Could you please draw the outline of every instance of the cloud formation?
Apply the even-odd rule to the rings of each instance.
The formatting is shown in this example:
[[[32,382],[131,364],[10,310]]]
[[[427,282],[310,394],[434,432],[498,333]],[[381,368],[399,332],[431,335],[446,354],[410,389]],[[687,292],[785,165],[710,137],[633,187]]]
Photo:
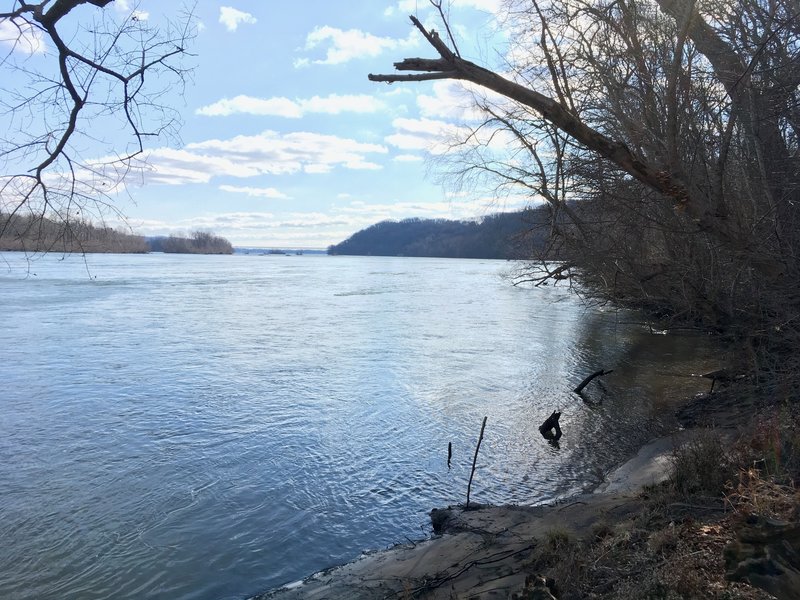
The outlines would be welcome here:
[[[421,93],[416,96],[417,106],[422,117],[437,118],[465,121],[481,119],[482,115],[475,109],[473,92],[477,86],[459,81],[449,80],[442,80],[433,82],[431,88],[433,93],[430,95]],[[478,93],[486,93],[481,88]]]
[[[301,172],[312,174],[327,173],[336,168],[360,170],[376,170],[383,167],[371,160],[371,156],[388,154],[388,149],[384,145],[360,142],[352,139],[309,132],[295,132],[284,134],[269,130],[257,135],[241,135],[226,139],[215,139],[188,144],[182,149],[161,148],[150,151],[145,158],[146,166],[142,175],[146,182],[173,185],[207,183],[214,178],[223,176],[245,178],[267,175],[295,174]]]
[[[264,116],[276,116],[288,118],[300,118],[308,113],[339,114],[344,112],[363,113],[370,113],[375,112],[383,108],[384,104],[371,95],[344,95],[332,94],[325,97],[315,96],[308,99],[291,99],[283,97],[260,98],[244,95],[239,95],[231,99],[225,98],[209,105],[198,108],[196,114],[206,116],[227,116],[235,114],[246,114]]]
[[[235,32],[238,28],[240,24],[254,24],[258,21],[252,14],[227,6],[220,6],[219,22],[230,32]]]
[[[0,21],[0,46],[4,46],[10,48],[12,52],[17,52],[31,55],[45,52],[46,48],[45,38],[39,30],[20,20],[4,19]]]
[[[242,186],[224,185],[220,185],[218,189],[225,192],[244,194],[251,197],[274,199],[289,199],[290,197],[274,188],[261,188]]]
[[[450,4],[450,9],[457,8],[471,8],[492,13],[496,13],[500,10],[502,0],[453,0]],[[427,3],[423,3],[418,0],[400,0],[397,4],[397,10],[404,14],[413,14],[423,8],[430,8]],[[386,14],[394,14],[394,9],[387,9]]]
[[[309,51],[321,46],[327,46],[325,58],[311,61],[315,64],[322,64],[333,65],[345,63],[357,58],[375,57],[387,50],[399,50],[417,46],[419,42],[419,36],[416,31],[412,31],[407,39],[398,39],[375,36],[357,29],[343,30],[328,26],[322,26],[314,29],[306,38],[305,50]],[[301,59],[295,62],[296,67],[309,65],[309,59]]]
[[[423,118],[419,119],[403,118],[397,118],[393,122],[396,132],[386,137],[385,141],[391,145],[403,151],[424,151],[433,155],[441,155],[449,150],[450,144],[453,140],[463,138],[468,133],[462,127],[439,120]]]

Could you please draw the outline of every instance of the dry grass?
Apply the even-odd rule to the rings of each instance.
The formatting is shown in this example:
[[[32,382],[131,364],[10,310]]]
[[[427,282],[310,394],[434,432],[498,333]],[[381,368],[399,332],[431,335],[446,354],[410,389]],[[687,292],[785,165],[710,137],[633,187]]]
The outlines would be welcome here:
[[[714,432],[705,432],[674,452],[670,481],[644,490],[645,508],[633,519],[612,525],[605,523],[597,525],[588,539],[575,539],[560,531],[550,531],[531,557],[530,572],[554,579],[558,600],[597,599],[634,600],[652,599],[675,600],[689,598],[725,600],[766,600],[774,597],[748,584],[727,581],[723,549],[736,540],[736,532],[747,516],[754,513],[775,518],[796,519],[800,496],[795,483],[800,465],[800,438],[797,418],[785,412],[757,422],[737,444],[727,447]]]

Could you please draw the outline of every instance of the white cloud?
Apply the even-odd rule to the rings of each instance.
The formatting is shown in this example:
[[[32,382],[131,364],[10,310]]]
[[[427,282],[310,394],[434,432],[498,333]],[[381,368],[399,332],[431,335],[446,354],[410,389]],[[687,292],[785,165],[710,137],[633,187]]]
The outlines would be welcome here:
[[[26,54],[34,54],[46,52],[46,44],[45,39],[41,31],[21,20],[2,19],[0,22],[0,45],[9,47],[14,51]]]
[[[359,142],[351,139],[308,132],[294,132],[286,134],[279,134],[273,131],[266,131],[262,134],[251,136],[242,135],[226,140],[212,140],[186,145],[187,150],[197,151],[209,155],[229,157],[264,173],[278,174],[303,170],[307,172],[321,172],[321,164],[328,167],[341,166],[352,169],[359,168],[373,168],[364,158],[370,154],[385,154],[389,152],[385,146],[376,144]]]
[[[233,157],[208,155],[183,149],[158,148],[148,152],[144,158],[145,166],[142,174],[145,181],[158,184],[175,185],[207,183],[214,177],[224,175],[242,178],[258,176],[261,172],[257,168],[237,160]]]
[[[460,127],[440,120],[424,119],[397,118],[393,122],[396,132],[386,137],[385,141],[401,150],[410,151],[425,151],[431,154],[438,155],[443,154],[449,150],[449,144],[452,140],[465,137],[467,131]]]
[[[288,118],[299,118],[308,113],[339,114],[343,112],[368,113],[375,112],[383,108],[384,104],[372,96],[366,95],[342,95],[332,94],[325,97],[315,96],[308,99],[298,99],[292,100],[284,97],[262,98],[240,95],[230,99],[224,98],[212,104],[196,109],[196,114],[208,116],[228,116],[234,114],[244,114],[278,116]]]
[[[143,181],[171,185],[207,183],[214,178],[223,176],[245,178],[268,174],[277,175],[303,172],[311,174],[326,173],[336,168],[359,170],[373,170],[383,168],[368,158],[371,156],[388,154],[387,146],[361,142],[351,139],[308,132],[297,132],[282,134],[272,131],[266,131],[260,134],[248,136],[242,135],[227,139],[215,139],[189,144],[182,149],[161,148],[150,151],[144,158]]]
[[[419,162],[425,159],[418,155],[408,154],[399,154],[393,158],[394,161],[401,162]]]
[[[459,8],[463,8],[467,7],[492,13],[498,13],[501,7],[502,0],[453,0],[453,6]]]
[[[132,9],[129,0],[116,0],[113,5],[118,13],[127,13],[135,20],[145,21],[149,19],[149,14],[148,12],[136,9]]]
[[[363,94],[359,95],[342,95],[332,94],[326,97],[315,96],[309,99],[300,101],[301,106],[305,112],[332,114],[338,114],[342,112],[369,113],[375,112],[383,108],[384,104],[372,96]]]
[[[258,21],[252,14],[238,10],[232,7],[226,6],[221,6],[220,9],[219,22],[224,25],[229,32],[235,32],[238,28],[240,24],[254,24]]]
[[[323,45],[327,46],[325,58],[311,61],[316,64],[341,64],[357,58],[374,57],[379,55],[386,50],[396,50],[414,47],[419,43],[419,35],[416,31],[412,31],[407,39],[398,39],[375,36],[356,29],[344,30],[328,26],[316,27],[306,38],[305,51],[311,50]],[[301,59],[295,62],[296,67],[308,65],[308,59]]]
[[[332,208],[332,214],[339,214],[340,218],[346,214],[356,230],[358,227],[389,219],[397,220],[414,217],[425,218],[469,219],[476,218],[485,212],[486,200],[481,198],[456,199],[425,202],[414,202],[400,201],[388,204],[369,203],[354,201],[345,206],[336,206]]]
[[[475,86],[456,81],[444,80],[434,82],[431,88],[433,95],[417,94],[417,105],[422,116],[433,118],[442,118],[454,120],[470,120],[482,118],[474,106],[472,90]],[[484,91],[479,89],[479,93]]]
[[[453,0],[449,3],[451,8],[471,8],[492,13],[496,13],[500,10],[502,0]],[[416,14],[419,10],[431,8],[429,4],[423,0],[400,0],[397,4],[397,9],[404,14]]]
[[[242,186],[224,185],[220,185],[218,189],[225,192],[244,194],[251,197],[274,199],[290,199],[289,196],[272,187],[266,188],[261,188]]]
[[[227,116],[235,114],[269,115],[290,118],[298,118],[302,116],[302,111],[297,102],[284,97],[276,97],[265,99],[242,95],[230,99],[224,98],[212,104],[198,108],[195,112],[199,115],[210,116]]]

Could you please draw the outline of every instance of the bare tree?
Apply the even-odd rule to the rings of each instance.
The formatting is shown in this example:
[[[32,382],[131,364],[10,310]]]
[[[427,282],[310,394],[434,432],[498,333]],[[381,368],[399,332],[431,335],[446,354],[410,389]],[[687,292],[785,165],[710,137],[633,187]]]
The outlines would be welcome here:
[[[74,223],[119,212],[114,198],[137,158],[141,156],[149,139],[176,136],[180,122],[179,113],[169,106],[168,95],[183,85],[188,72],[184,62],[194,32],[191,12],[184,12],[179,21],[158,29],[143,12],[134,9],[124,14],[108,7],[114,0],[45,0],[37,2],[14,0],[8,10],[0,14],[0,128],[0,236],[10,233],[8,225],[15,215],[25,216],[33,231],[47,219],[61,222],[66,233]]]
[[[490,92],[476,99],[486,119],[477,129],[503,131],[512,142],[504,155],[484,144],[463,144],[461,173],[476,172],[547,201],[553,209],[552,225],[561,257],[569,259],[570,272],[596,297],[646,308],[657,315],[747,334],[757,349],[795,344],[800,340],[800,294],[795,283],[800,276],[798,214],[800,202],[800,7],[795,0],[738,0],[731,2],[692,0],[525,0],[507,1],[505,23],[512,48],[502,76],[465,59],[413,16],[412,22],[439,56],[435,58],[408,58],[394,64],[399,74],[369,75],[374,82],[404,82],[449,79],[468,81]],[[562,266],[544,271],[544,277],[565,275]]]

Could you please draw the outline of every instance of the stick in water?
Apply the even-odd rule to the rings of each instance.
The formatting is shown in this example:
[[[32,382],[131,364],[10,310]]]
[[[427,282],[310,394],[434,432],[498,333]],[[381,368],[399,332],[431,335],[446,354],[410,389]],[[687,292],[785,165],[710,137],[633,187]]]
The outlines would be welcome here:
[[[613,372],[613,370],[608,370],[600,369],[587,377],[572,391],[579,395],[585,387],[595,378],[600,376],[607,375]]]
[[[487,417],[484,417],[482,425],[473,460],[471,473],[468,484],[467,496],[465,509],[469,509],[470,496],[471,486],[474,474],[476,467],[476,463],[478,454],[483,437],[485,427],[487,421]]]
[[[447,464],[449,470],[451,468],[452,450],[452,442],[448,442],[448,455]]]

